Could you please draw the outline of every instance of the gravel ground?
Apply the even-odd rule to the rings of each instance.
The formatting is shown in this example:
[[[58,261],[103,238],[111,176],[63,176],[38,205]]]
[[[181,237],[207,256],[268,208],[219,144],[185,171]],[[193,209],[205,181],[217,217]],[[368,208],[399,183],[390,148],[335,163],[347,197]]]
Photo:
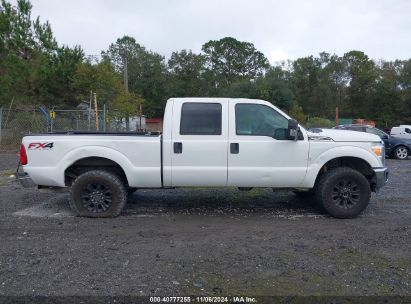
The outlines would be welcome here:
[[[5,153],[0,152],[0,171],[8,170],[12,169],[15,170],[17,166],[18,162],[18,157],[17,153],[10,153],[12,152]]]
[[[411,295],[411,186],[411,161],[386,160],[391,171],[391,179],[378,195],[373,194],[372,200],[365,213],[356,219],[340,220],[332,218],[314,208],[312,202],[297,197],[289,192],[273,192],[268,189],[255,189],[249,192],[240,192],[235,189],[206,189],[140,190],[132,196],[124,213],[116,219],[91,219],[74,217],[67,205],[67,194],[44,194],[9,183],[11,170],[15,168],[16,156],[12,154],[0,154],[0,295],[226,295],[230,294],[265,295]]]

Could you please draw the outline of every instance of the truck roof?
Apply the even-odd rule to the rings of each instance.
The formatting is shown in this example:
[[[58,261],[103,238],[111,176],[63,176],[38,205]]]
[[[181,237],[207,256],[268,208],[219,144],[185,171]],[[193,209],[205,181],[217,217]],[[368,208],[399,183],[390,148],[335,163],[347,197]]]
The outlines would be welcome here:
[[[178,98],[173,97],[168,100],[182,100],[192,102],[203,102],[208,101],[217,100],[220,102],[227,102],[230,100],[243,101],[247,102],[248,101],[251,103],[255,103],[256,101],[264,103],[270,103],[267,101],[259,99],[241,98],[218,97],[176,97]]]

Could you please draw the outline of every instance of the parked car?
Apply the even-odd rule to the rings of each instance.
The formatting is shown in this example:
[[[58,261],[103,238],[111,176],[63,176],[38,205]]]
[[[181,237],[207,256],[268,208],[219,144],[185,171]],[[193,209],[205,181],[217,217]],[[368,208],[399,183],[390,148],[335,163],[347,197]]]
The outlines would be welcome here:
[[[353,218],[364,210],[369,203],[371,191],[376,191],[386,183],[389,170],[385,167],[384,148],[379,136],[350,131],[324,130],[318,133],[308,132],[294,120],[270,103],[263,100],[219,98],[171,98],[166,103],[162,135],[127,133],[72,132],[57,134],[27,135],[22,140],[20,159],[27,177],[41,188],[70,188],[70,205],[78,215],[92,217],[111,217],[119,215],[127,200],[127,193],[138,188],[208,187],[237,187],[241,190],[248,190],[254,187],[285,188],[296,191],[313,193],[328,213],[337,218]]]
[[[392,135],[400,138],[411,139],[411,125],[401,125],[397,127],[393,127],[390,134]]]
[[[349,124],[351,125],[340,125],[334,128],[336,129],[349,130],[365,132],[378,135],[384,142],[385,146],[386,156],[398,159],[403,160],[407,159],[411,152],[411,139],[402,138],[395,136],[390,135],[379,129],[371,126],[365,125]]]

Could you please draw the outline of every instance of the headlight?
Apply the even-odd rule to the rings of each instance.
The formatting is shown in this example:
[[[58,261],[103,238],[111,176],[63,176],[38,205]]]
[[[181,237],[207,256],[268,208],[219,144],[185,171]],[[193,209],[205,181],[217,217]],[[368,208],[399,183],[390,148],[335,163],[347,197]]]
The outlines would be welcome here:
[[[379,157],[381,157],[383,152],[382,149],[384,148],[380,145],[376,146],[377,145],[373,146],[372,145],[372,150],[375,155]]]
[[[379,143],[376,143],[372,144],[371,149],[375,156],[376,156],[381,159],[382,164],[385,164],[385,147],[383,142]]]

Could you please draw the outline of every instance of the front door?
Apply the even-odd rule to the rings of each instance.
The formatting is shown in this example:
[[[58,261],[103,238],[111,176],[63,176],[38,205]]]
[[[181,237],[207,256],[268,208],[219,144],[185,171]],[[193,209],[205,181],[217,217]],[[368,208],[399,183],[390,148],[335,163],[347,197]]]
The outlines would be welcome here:
[[[172,145],[171,149],[172,157],[172,186],[226,186],[227,182],[227,155],[228,133],[228,101],[224,99],[217,99],[205,102],[180,99],[174,101],[173,108],[173,116]]]
[[[298,187],[304,179],[307,169],[309,146],[307,135],[303,134],[304,139],[296,140],[289,140],[287,135],[288,125],[288,119],[268,104],[263,102],[255,104],[236,100],[231,100],[229,108],[230,122],[229,135],[228,172],[228,185],[240,187]]]

